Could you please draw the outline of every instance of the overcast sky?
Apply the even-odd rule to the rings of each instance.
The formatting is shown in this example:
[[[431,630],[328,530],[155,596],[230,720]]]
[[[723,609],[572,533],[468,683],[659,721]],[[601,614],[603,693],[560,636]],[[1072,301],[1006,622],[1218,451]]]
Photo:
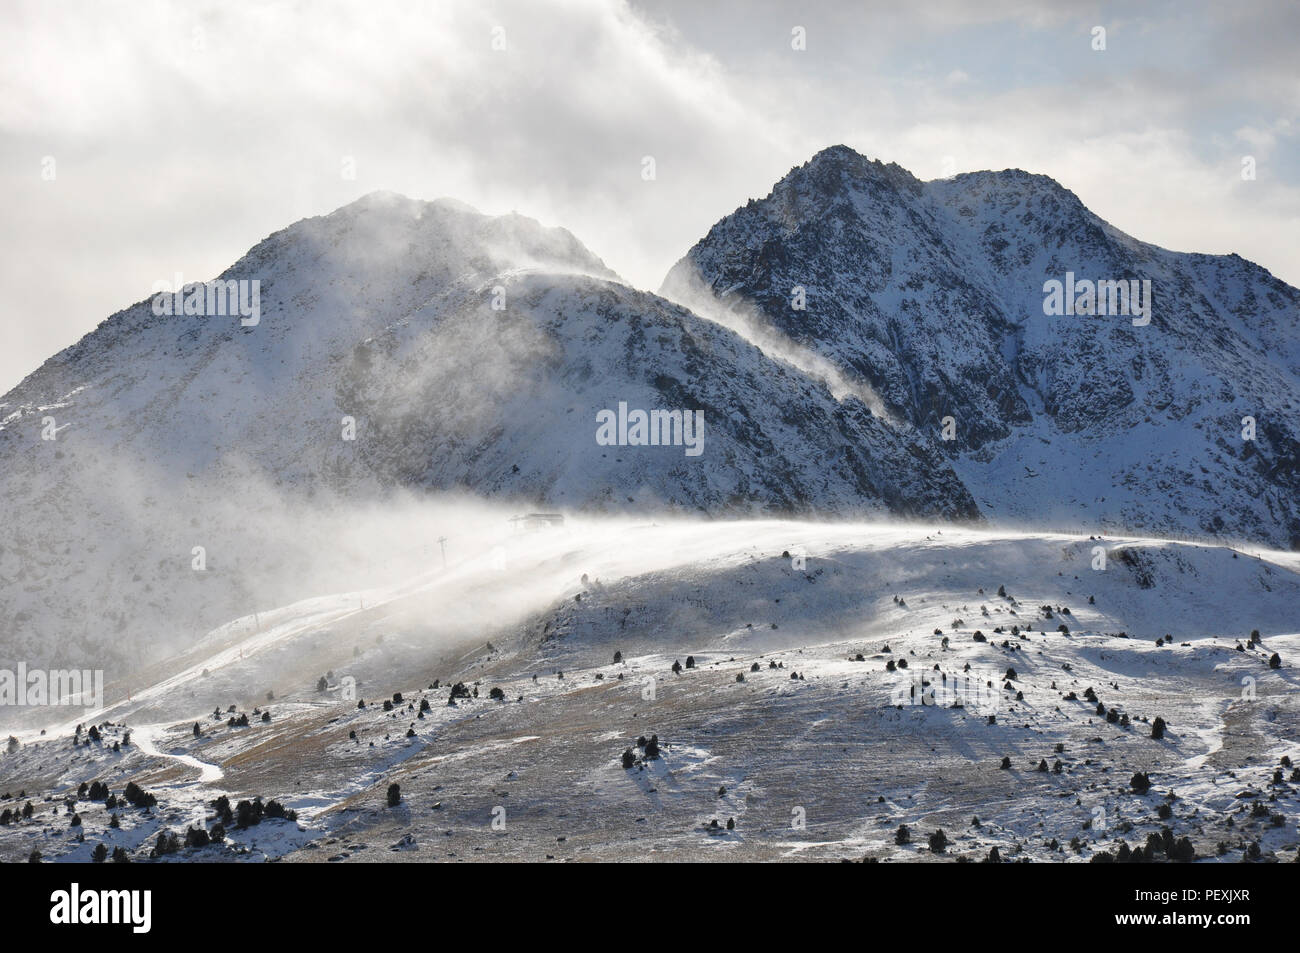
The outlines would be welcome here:
[[[1016,167],[1053,176],[1099,215],[1137,237],[1177,250],[1241,254],[1300,286],[1300,3],[1029,3],[1015,0],[861,3],[704,2],[260,2],[6,2],[0,14],[7,49],[0,61],[0,184],[4,193],[0,392],[176,271],[193,281],[213,278],[264,236],[302,217],[325,213],[370,191],[388,188],[417,198],[456,197],[490,213],[517,211],[569,229],[631,284],[654,291],[668,268],[714,223],[825,146],[841,142],[928,179],[954,171]],[[1255,157],[1257,179],[1242,181],[1242,157]],[[656,179],[642,180],[642,156],[655,156]],[[806,50],[792,49],[793,28],[804,27]],[[1092,49],[1096,26],[1106,28],[1106,50]]]

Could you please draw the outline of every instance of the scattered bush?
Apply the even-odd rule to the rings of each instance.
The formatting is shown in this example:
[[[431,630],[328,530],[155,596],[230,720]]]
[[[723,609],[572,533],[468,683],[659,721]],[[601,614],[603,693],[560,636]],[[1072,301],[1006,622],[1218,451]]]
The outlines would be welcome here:
[[[124,797],[126,801],[136,808],[149,808],[157,805],[157,800],[155,796],[145,791],[133,782],[129,782],[124,792]]]
[[[216,810],[216,816],[220,821],[226,825],[230,825],[233,821],[233,813],[231,809],[228,797],[226,795],[222,795],[210,803]]]
[[[175,833],[164,831],[159,834],[155,847],[150,851],[150,857],[153,858],[177,853],[180,849],[180,844],[179,839]]]
[[[286,809],[280,802],[273,799],[266,803],[264,811],[264,817],[272,819],[280,819],[296,823],[297,817],[296,811]]]

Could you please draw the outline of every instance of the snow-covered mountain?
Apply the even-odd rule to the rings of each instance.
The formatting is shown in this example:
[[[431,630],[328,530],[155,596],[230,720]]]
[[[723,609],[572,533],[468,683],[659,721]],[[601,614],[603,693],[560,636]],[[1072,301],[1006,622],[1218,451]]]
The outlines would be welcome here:
[[[89,861],[98,846],[138,861],[174,852],[177,860],[608,859],[654,857],[1109,860],[1137,848],[1167,857],[1295,859],[1298,554],[1148,538],[1115,538],[978,526],[980,510],[1058,521],[1080,515],[1056,502],[1089,491],[1082,514],[1182,521],[1224,487],[1226,520],[1294,505],[1276,449],[1291,437],[1265,410],[1250,456],[1209,438],[1210,422],[1240,409],[1223,391],[1260,351],[1272,355],[1232,392],[1288,404],[1296,354],[1285,311],[1297,294],[1243,263],[1197,267],[1198,323],[1228,322],[1214,340],[1193,339],[1159,303],[1152,324],[1038,318],[1029,282],[1074,259],[1067,192],[1017,173],[921,186],[904,173],[834,149],[716,229],[664,290],[699,301],[699,311],[625,286],[568,233],[516,216],[490,218],[458,204],[376,195],[268,237],[221,278],[259,282],[259,316],[159,314],[144,300],[41,367],[0,403],[0,666],[104,668],[103,707],[1,708],[0,860]],[[1162,283],[1193,259],[1140,246],[1099,224],[1079,275],[1129,258]],[[703,413],[702,442],[622,442],[637,409]],[[1187,431],[1205,442],[1203,483],[1140,486],[1110,472],[1130,458],[1174,476],[1192,455]],[[541,505],[565,511],[563,526],[517,532],[508,518]],[[808,308],[789,320],[784,284],[804,286]],[[958,422],[951,445],[930,435],[944,415]],[[605,411],[617,414],[612,441],[597,438]],[[999,479],[1022,459],[1040,475]],[[1221,373],[1213,393],[1188,367]]]
[[[1138,241],[1096,217],[1073,194],[1048,178],[1014,170],[965,174],[928,183],[839,146],[827,149],[777,183],[771,194],[726,216],[670,271],[660,292],[782,349],[809,356],[878,395],[887,412],[911,424],[946,452],[986,516],[1044,526],[1140,528],[1149,532],[1245,538],[1287,548],[1300,545],[1300,292],[1240,257],[1176,253]],[[1151,282],[1151,317],[1107,313],[1108,293],[1091,314],[1045,314],[1045,282],[1071,280]],[[1254,417],[1255,440],[1243,440],[1245,417]],[[950,441],[941,434],[950,416]]]
[[[354,508],[403,492],[457,491],[534,506],[610,511],[702,511],[711,515],[826,512],[976,518],[978,509],[943,456],[922,440],[875,417],[857,399],[836,400],[822,383],[767,355],[734,333],[655,296],[631,290],[568,233],[516,215],[488,217],[458,203],[373,194],[324,217],[302,221],[262,241],[219,279],[258,283],[259,315],[158,313],[152,298],[126,309],[50,360],[0,401],[0,477],[8,514],[0,538],[0,662],[59,663],[150,656],[251,610],[356,585],[356,564],[375,560],[360,541],[332,568],[319,562],[347,531]],[[641,411],[702,412],[703,427],[667,446],[610,445],[597,439],[599,413]]]

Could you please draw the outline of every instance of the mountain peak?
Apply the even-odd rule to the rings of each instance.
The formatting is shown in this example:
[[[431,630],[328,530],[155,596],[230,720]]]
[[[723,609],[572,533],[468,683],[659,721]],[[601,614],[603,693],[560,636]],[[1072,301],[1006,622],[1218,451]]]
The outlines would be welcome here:
[[[771,192],[717,223],[668,273],[662,291],[703,313],[740,314],[757,339],[793,342],[810,367],[822,364],[880,398],[884,414],[936,440],[983,508],[999,517],[1051,519],[1243,537],[1276,545],[1300,546],[1300,508],[1296,507],[1300,446],[1293,425],[1279,423],[1239,450],[1230,437],[1245,408],[1291,406],[1298,399],[1293,370],[1300,347],[1293,325],[1300,292],[1235,258],[1172,253],[1127,235],[1090,212],[1075,194],[1051,178],[1018,169],[971,172],[921,183],[907,171],[836,144],[783,177]],[[1044,291],[1075,278],[1116,289],[1089,319],[1049,311]],[[1122,467],[1143,468],[1148,484],[1177,489],[1157,496],[1113,481]]]
[[[921,182],[907,170],[893,162],[887,163],[871,159],[842,143],[822,149],[801,166],[795,167],[777,184],[774,193],[784,186],[812,184],[816,191],[827,196],[846,193],[854,187],[872,183],[915,192],[920,189]]]
[[[926,190],[938,194],[943,201],[955,194],[969,196],[981,202],[998,200],[1007,196],[1031,197],[1052,200],[1079,211],[1087,210],[1075,193],[1050,176],[1029,172],[1015,167],[998,171],[986,170],[964,172],[945,178],[934,179],[924,183]]]
[[[442,197],[431,200],[413,199],[402,193],[390,190],[374,190],[335,210],[334,214],[350,214],[381,211],[412,214],[418,216],[427,210],[434,209],[468,215],[488,217],[471,205],[453,197]]]
[[[566,228],[545,226],[535,219],[513,212],[501,215],[486,214],[457,199],[445,197],[432,200],[414,199],[395,191],[378,190],[366,194],[326,214],[302,219],[275,233],[256,245],[230,270],[230,275],[286,265],[303,256],[312,261],[329,260],[332,268],[358,275],[376,270],[393,273],[440,274],[443,280],[473,272],[487,278],[497,273],[519,269],[583,273],[609,278],[618,277]]]

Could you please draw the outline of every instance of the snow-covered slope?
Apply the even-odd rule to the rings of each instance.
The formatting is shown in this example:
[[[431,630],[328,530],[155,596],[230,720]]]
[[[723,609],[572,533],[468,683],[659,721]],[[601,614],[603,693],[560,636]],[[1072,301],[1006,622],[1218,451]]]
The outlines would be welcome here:
[[[644,513],[680,507],[716,515],[741,512],[886,512],[974,518],[976,510],[941,455],[868,413],[859,401],[838,402],[825,388],[721,327],[652,295],[633,291],[616,282],[583,276],[525,273],[506,275],[435,302],[368,341],[356,358],[366,372],[341,378],[339,406],[352,407],[373,435],[367,464],[382,477],[402,485],[469,488],[482,495],[532,499],[551,505]],[[622,401],[631,409],[678,409],[703,412],[704,442],[697,456],[680,447],[605,446],[596,441],[597,413],[616,410]],[[482,302],[495,285],[513,305],[498,314],[486,310]]]
[[[360,506],[368,513],[397,493],[453,492],[514,501],[522,507],[704,511],[714,515],[821,511],[978,517],[975,505],[941,453],[869,414],[859,400],[836,400],[820,383],[680,307],[624,286],[570,234],[516,215],[489,218],[453,201],[422,202],[376,193],[324,217],[298,223],[264,240],[220,277],[260,283],[260,320],[246,325],[237,315],[156,315],[151,299],[119,313],[31,375],[0,401],[0,482],[7,510],[0,536],[0,662],[115,669],[189,644],[198,634],[251,611],[356,585],[346,577],[375,562],[376,538],[331,565],[321,562],[351,533]],[[698,455],[685,446],[607,446],[597,442],[597,414],[623,403],[631,411],[703,412]],[[413,543],[409,533],[383,550]]]
[[[291,606],[217,630],[183,665],[100,713],[78,714],[44,734],[19,732],[14,750],[0,756],[0,809],[34,814],[0,827],[0,860],[23,860],[36,848],[49,860],[85,860],[99,842],[144,860],[160,831],[215,826],[214,798],[278,800],[299,818],[229,830],[227,844],[181,851],[175,860],[282,857],[305,862],[411,859],[938,859],[948,857],[1086,861],[1169,830],[1203,858],[1236,861],[1255,842],[1264,858],[1295,859],[1300,802],[1294,657],[1299,653],[1297,557],[1142,539],[1094,539],[936,525],[678,520],[650,524],[604,517],[570,520],[564,529],[485,540],[441,571]],[[119,796],[132,779],[160,799],[156,809],[110,808],[75,791],[98,779]],[[73,723],[105,723],[102,740],[73,742]],[[941,854],[924,846],[937,828],[951,841]],[[636,743],[654,734],[661,746],[655,759]],[[461,680],[470,694],[449,705],[450,686]],[[1106,570],[1092,569],[1095,546],[1108,551]],[[389,784],[400,785],[401,804],[384,806]],[[1131,788],[1134,773],[1149,774],[1150,792]]]
[[[1300,545],[1300,292],[1239,257],[1175,253],[1138,241],[1096,218],[1073,194],[1048,178],[1017,171],[971,173],[924,184],[896,165],[882,165],[839,145],[824,151],[777,183],[770,195],[723,218],[670,272],[660,292],[782,349],[808,354],[878,395],[887,411],[913,425],[947,453],[986,516],[1041,526],[1122,527],[1203,537],[1247,538],[1286,548]],[[1067,272],[1082,280],[1150,280],[1153,306],[1150,324],[1135,326],[1131,315],[1045,315],[1045,281],[1067,281]],[[1256,440],[1242,440],[1243,417],[1255,418]],[[940,439],[945,417],[953,417],[952,441]],[[801,287],[806,308],[791,306]]]

